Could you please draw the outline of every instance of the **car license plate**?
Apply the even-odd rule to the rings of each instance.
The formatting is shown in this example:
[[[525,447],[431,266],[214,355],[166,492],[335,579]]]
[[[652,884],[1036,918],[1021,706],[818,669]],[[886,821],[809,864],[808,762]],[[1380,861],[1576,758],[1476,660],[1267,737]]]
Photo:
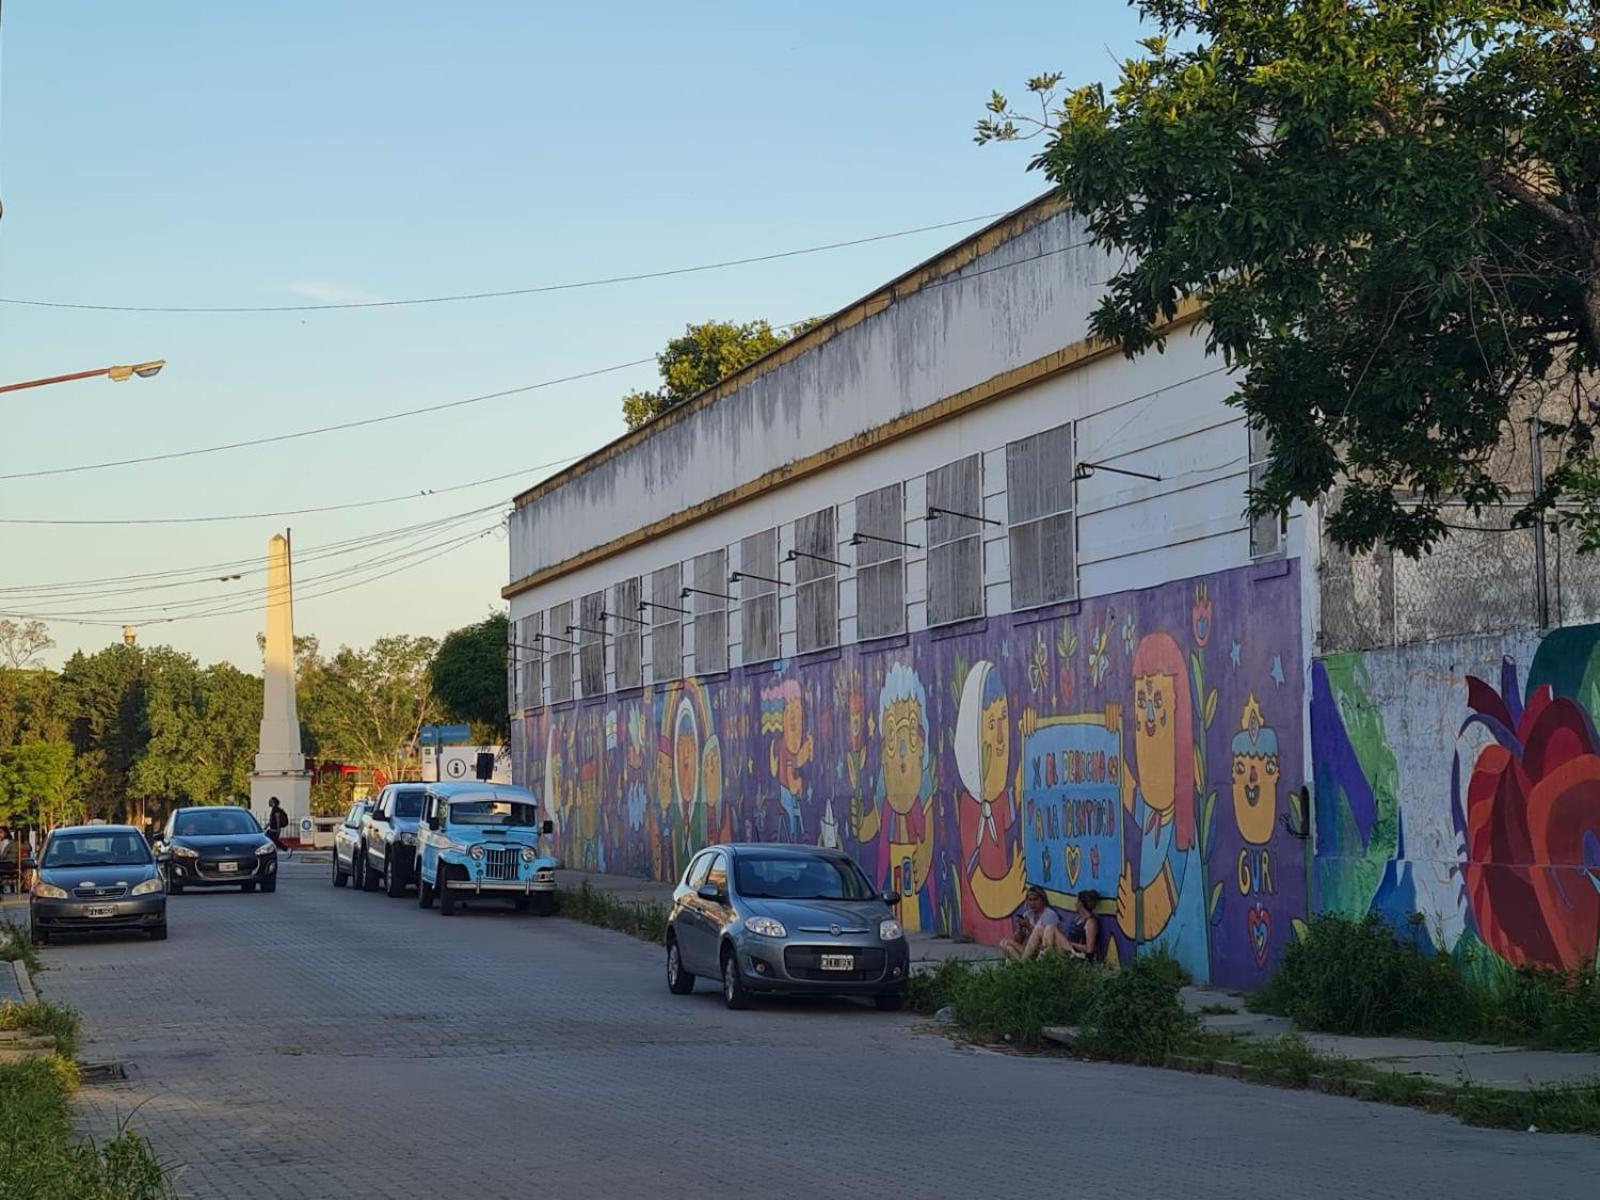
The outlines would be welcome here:
[[[91,918],[104,918],[116,915],[116,910],[115,906],[107,905],[93,905],[86,907],[85,912],[86,917]]]
[[[854,969],[854,960],[852,955],[825,954],[820,957],[821,970],[848,971]]]
[[[238,862],[225,861],[218,864],[218,870],[222,873],[230,873],[237,872],[239,868]]]

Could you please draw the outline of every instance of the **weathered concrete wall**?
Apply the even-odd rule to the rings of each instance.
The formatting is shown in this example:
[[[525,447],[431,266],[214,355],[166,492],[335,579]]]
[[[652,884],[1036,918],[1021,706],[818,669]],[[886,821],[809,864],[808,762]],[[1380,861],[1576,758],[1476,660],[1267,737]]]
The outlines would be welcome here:
[[[1307,843],[1294,837],[1302,779],[1300,571],[1293,560],[1212,574],[1025,614],[1017,614],[531,711],[513,723],[517,780],[539,792],[559,822],[561,854],[571,866],[674,879],[695,850],[708,841],[761,839],[845,846],[884,884],[905,896],[900,915],[909,926],[1000,940],[1029,880],[1045,886],[1061,904],[1087,887],[1102,892],[1118,959],[1155,944],[1170,947],[1197,979],[1246,988],[1263,983],[1305,910]]]
[[[1469,948],[1481,942],[1507,963],[1573,967],[1595,959],[1600,932],[1600,742],[1594,719],[1600,711],[1600,625],[1472,638],[1329,656],[1313,663],[1310,714],[1315,777],[1316,877],[1319,906],[1354,916],[1374,912],[1442,948]]]

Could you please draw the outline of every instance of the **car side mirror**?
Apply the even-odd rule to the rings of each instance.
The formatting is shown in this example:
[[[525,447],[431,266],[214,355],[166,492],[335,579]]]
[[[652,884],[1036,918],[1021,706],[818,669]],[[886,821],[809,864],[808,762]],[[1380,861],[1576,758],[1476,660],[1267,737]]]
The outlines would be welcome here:
[[[891,890],[885,890],[880,897],[884,903],[892,907],[898,906],[902,898],[900,894]]]
[[[549,819],[545,819],[542,824],[541,828],[541,832],[546,835],[552,834],[554,830],[553,820]]]
[[[697,895],[707,901],[720,903],[726,898],[721,890],[711,883],[703,883],[697,890]]]
[[[426,823],[427,827],[431,830],[438,830],[440,827],[440,819],[436,814],[427,818]]]

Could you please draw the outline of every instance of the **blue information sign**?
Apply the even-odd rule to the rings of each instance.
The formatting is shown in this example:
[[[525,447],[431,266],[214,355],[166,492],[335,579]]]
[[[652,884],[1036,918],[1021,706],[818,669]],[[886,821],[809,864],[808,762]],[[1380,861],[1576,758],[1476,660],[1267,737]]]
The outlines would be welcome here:
[[[425,746],[437,746],[467,743],[470,738],[470,727],[466,724],[451,724],[449,725],[426,725],[421,727],[418,736],[418,744]]]

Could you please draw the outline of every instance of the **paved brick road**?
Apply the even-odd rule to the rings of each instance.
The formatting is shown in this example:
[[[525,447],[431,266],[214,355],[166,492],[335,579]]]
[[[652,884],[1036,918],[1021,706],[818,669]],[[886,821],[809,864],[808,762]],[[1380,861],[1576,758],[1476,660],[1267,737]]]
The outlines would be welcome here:
[[[671,997],[653,947],[564,921],[481,913],[448,920],[381,895],[331,890],[321,869],[289,865],[277,895],[185,894],[171,902],[171,940],[71,944],[47,949],[43,992],[84,1014],[87,1060],[126,1062],[129,1081],[85,1090],[87,1124],[101,1135],[127,1114],[182,1171],[181,1192],[197,1198],[446,1197],[480,1200],[530,1196],[669,1199],[695,1191],[721,1196],[1090,1198],[1488,1197],[1589,1194],[1600,1171],[1600,1140],[1478,1131],[1427,1114],[1173,1073],[974,1052],[913,1028],[914,1021],[846,1004],[785,1004],[729,1014],[713,991]]]

